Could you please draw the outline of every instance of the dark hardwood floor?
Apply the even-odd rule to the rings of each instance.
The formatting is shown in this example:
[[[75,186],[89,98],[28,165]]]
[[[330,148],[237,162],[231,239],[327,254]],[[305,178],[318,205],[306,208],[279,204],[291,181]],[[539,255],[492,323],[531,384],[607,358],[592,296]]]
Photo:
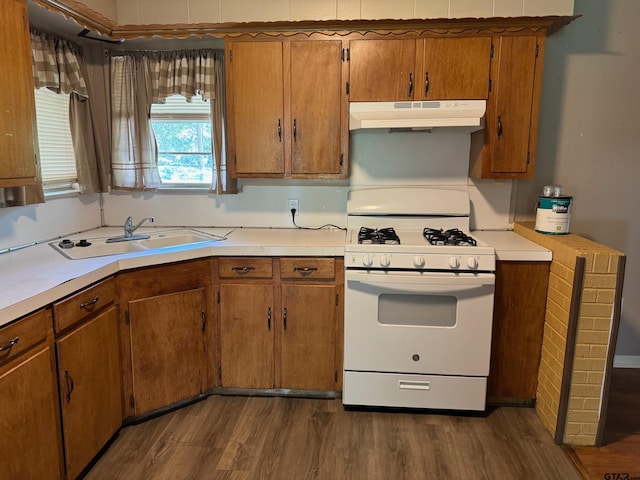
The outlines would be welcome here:
[[[123,428],[119,436],[87,475],[86,480],[149,479],[194,480],[199,479],[232,480],[275,479],[279,480],[316,479],[339,480],[462,479],[513,480],[530,479],[581,479],[579,473],[560,447],[556,445],[531,408],[504,407],[492,409],[487,416],[422,413],[344,410],[340,400],[250,397],[213,396],[198,403],[137,425]]]
[[[640,479],[640,369],[614,369],[611,378],[610,394],[603,441],[603,447],[567,447],[568,453],[585,478],[589,480],[602,480],[608,478],[615,480],[625,480]],[[623,474],[619,477],[611,475],[615,473]]]

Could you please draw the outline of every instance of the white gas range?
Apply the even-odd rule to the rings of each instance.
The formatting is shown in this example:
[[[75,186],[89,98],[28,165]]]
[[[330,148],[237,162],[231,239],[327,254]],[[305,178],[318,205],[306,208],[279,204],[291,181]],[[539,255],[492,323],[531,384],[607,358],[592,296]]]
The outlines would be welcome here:
[[[493,247],[479,243],[469,235],[470,200],[466,191],[422,187],[408,188],[381,187],[351,190],[347,207],[347,237],[345,247],[345,332],[343,404],[441,409],[480,410],[485,409],[486,383],[489,367],[495,274],[495,252]]]

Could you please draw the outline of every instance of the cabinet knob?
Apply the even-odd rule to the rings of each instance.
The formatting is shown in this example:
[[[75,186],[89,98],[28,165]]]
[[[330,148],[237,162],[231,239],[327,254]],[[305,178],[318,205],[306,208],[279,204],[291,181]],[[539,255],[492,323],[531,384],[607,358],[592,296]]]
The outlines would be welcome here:
[[[4,351],[9,350],[16,344],[18,343],[20,337],[16,336],[6,344],[0,347],[0,352]]]
[[[80,304],[80,308],[89,310],[92,307],[98,302],[99,298],[98,296],[97,296],[93,298],[93,299],[88,302],[87,302]]]
[[[408,98],[412,98],[413,92],[413,76],[412,72],[409,72],[409,85],[408,94]]]
[[[293,137],[294,143],[297,142],[297,119],[294,118],[293,123]]]
[[[232,267],[232,270],[236,272],[237,273],[244,274],[249,272],[255,270],[255,267],[247,266],[243,266],[245,267]]]
[[[498,116],[497,133],[498,138],[501,138],[503,131],[503,127],[501,119],[501,116]]]
[[[425,89],[424,94],[425,98],[428,96],[429,88],[430,87],[429,74],[428,72],[425,72]]]
[[[296,267],[292,270],[301,274],[310,274],[317,271],[318,269],[315,267]]]
[[[277,131],[280,144],[282,141],[282,134],[281,119],[278,119],[278,124]]]
[[[65,376],[67,383],[67,392],[66,397],[68,403],[71,399],[71,395],[74,390],[74,383],[73,379],[70,374],[68,369],[66,370],[65,371]]]

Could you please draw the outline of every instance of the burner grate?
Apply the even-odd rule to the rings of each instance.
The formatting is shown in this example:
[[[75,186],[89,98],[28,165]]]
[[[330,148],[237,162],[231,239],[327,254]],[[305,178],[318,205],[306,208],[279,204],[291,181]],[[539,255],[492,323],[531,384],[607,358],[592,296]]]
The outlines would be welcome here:
[[[400,240],[394,229],[390,227],[381,229],[376,229],[365,227],[361,227],[358,234],[358,244],[381,244],[396,245],[400,244]]]
[[[428,242],[432,245],[442,245],[465,246],[476,246],[477,244],[476,240],[462,231],[456,228],[445,230],[426,227],[423,231],[423,235]]]

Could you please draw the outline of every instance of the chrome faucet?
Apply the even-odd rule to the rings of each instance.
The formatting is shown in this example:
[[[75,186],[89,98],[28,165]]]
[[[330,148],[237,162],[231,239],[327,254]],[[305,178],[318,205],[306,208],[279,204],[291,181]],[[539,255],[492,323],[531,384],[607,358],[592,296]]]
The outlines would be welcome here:
[[[148,239],[150,235],[132,235],[145,221],[154,222],[154,217],[146,217],[142,219],[139,223],[134,226],[133,223],[133,217],[129,216],[125,221],[124,226],[124,235],[107,239],[105,243],[110,243],[128,241]]]
[[[141,220],[137,225],[133,226],[133,217],[129,216],[125,221],[124,226],[124,237],[128,239],[132,237],[134,232],[147,220],[151,223],[155,222],[154,221],[154,217],[146,217]]]

